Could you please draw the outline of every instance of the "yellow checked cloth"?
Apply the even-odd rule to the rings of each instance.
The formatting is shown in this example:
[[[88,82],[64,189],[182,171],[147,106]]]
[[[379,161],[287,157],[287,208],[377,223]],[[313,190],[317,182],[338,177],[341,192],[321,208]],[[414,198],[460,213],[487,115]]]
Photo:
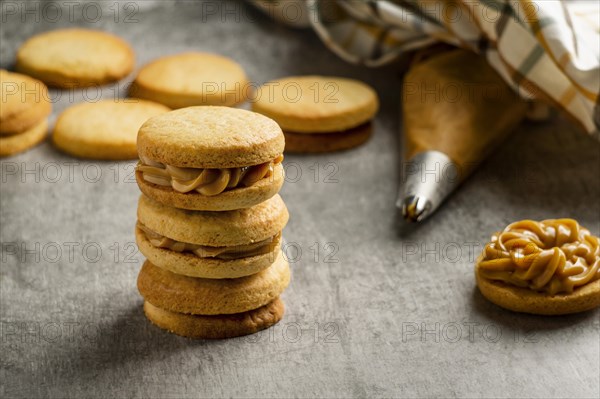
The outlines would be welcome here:
[[[472,50],[485,56],[489,62],[513,88],[526,98],[544,101],[564,111],[588,133],[600,140],[600,2],[583,0],[338,0],[255,0],[255,4],[273,17],[293,26],[312,26],[330,49],[347,61],[368,66],[378,66],[392,61],[402,53],[438,42],[443,42]]]

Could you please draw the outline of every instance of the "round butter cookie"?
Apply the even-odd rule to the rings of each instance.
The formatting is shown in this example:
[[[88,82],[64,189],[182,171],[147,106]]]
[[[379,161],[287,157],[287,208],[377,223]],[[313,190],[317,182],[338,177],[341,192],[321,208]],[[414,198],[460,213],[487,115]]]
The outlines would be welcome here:
[[[0,68],[0,136],[4,136],[18,134],[30,129],[39,124],[50,115],[52,107],[47,87],[43,82],[21,74],[9,72]]]
[[[155,325],[172,333],[189,338],[202,339],[223,339],[252,334],[270,327],[280,321],[284,314],[285,308],[282,300],[277,298],[271,302],[257,309],[230,315],[215,315],[211,316],[186,314],[171,312],[157,307],[146,301],[144,303],[144,311],[147,318]]]
[[[282,131],[273,120],[253,112],[225,107],[199,106],[177,110],[149,119],[139,130],[137,145],[140,159],[136,175],[141,191],[149,197],[166,205],[185,209],[219,211],[246,208],[267,200],[278,192],[284,180],[282,161],[285,141]]]
[[[600,240],[572,219],[552,219],[539,222],[530,220],[525,220],[513,223],[500,232],[494,234],[477,261],[475,267],[476,282],[483,296],[498,306],[514,311],[542,315],[561,315],[586,311],[600,306]]]
[[[162,57],[144,66],[139,72],[130,88],[130,96],[148,99],[164,104],[174,109],[200,105],[234,106],[245,101],[249,89],[247,76],[241,66],[229,58],[214,54],[195,52],[189,52]]]
[[[175,274],[146,261],[139,272],[137,284],[139,291],[146,301],[159,308],[178,313],[208,315],[232,314],[240,313],[259,308],[274,300],[283,292],[290,282],[290,268],[281,251],[272,266],[254,275],[233,279],[211,279],[197,278]]]
[[[310,76],[295,76],[271,81],[260,88],[252,105],[252,110],[267,116],[277,122],[283,130],[299,133],[325,133],[345,131],[365,123],[375,116],[379,105],[377,95],[371,87],[359,81],[340,77]]]
[[[166,206],[142,195],[138,203],[138,223],[136,227],[136,241],[141,252],[153,264],[177,274],[195,277],[210,278],[237,278],[257,273],[269,267],[276,259],[280,250],[281,232],[287,223],[289,217],[287,209],[281,197],[277,195],[251,208],[220,212],[183,210]]]
[[[53,134],[53,142],[56,147],[69,154],[82,158],[108,160],[124,160],[137,158],[137,133],[142,124],[150,118],[168,112],[168,108],[160,104],[138,99],[125,99],[123,100],[104,100],[92,103],[79,103],[67,109],[58,117]]]
[[[10,136],[0,136],[0,156],[10,156],[22,152],[31,148],[43,141],[47,135],[48,127],[48,123],[45,118],[42,122],[21,133]]]
[[[16,69],[21,72],[34,77],[52,86],[64,88],[81,87],[104,84],[121,79],[129,74],[134,66],[134,53],[130,46],[117,36],[101,31],[78,28],[55,30],[39,34],[28,39],[17,51]]]

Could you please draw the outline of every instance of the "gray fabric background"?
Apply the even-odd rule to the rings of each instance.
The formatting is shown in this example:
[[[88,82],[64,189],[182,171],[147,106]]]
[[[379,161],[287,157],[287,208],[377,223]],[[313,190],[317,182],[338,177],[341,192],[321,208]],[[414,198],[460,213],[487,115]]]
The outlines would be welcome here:
[[[256,83],[287,75],[313,73],[354,77],[373,84],[381,97],[382,109],[375,122],[376,133],[368,144],[351,152],[318,156],[287,156],[288,181],[281,192],[292,217],[285,232],[294,278],[284,296],[288,313],[275,328],[250,337],[212,342],[192,341],[167,334],[145,321],[135,283],[142,257],[135,251],[133,230],[138,189],[131,177],[134,162],[89,162],[65,156],[46,143],[27,153],[1,160],[0,212],[2,252],[0,275],[0,397],[419,397],[444,396],[475,397],[599,397],[599,311],[565,317],[539,317],[510,313],[485,301],[474,286],[473,262],[492,232],[519,218],[574,217],[596,234],[600,233],[600,145],[556,116],[549,124],[524,124],[428,223],[404,238],[397,234],[394,203],[399,182],[398,131],[401,74],[397,65],[371,71],[345,64],[327,51],[312,32],[286,29],[240,2],[214,3],[191,2],[75,3],[70,16],[65,2],[60,16],[42,3],[21,3],[3,1],[0,33],[1,67],[11,68],[17,47],[32,34],[66,26],[84,26],[112,31],[133,43],[139,66],[161,55],[192,49],[222,53],[239,61]],[[127,81],[97,90],[56,92],[53,118],[72,103],[124,94]],[[95,14],[99,4],[103,15],[97,22]]]

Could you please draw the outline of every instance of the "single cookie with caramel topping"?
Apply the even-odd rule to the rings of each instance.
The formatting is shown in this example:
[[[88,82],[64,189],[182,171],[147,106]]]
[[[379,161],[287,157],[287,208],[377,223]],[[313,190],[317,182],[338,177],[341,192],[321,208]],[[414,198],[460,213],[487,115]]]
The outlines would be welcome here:
[[[191,211],[168,207],[142,195],[138,204],[136,234],[136,240],[140,250],[154,265],[178,274],[194,277],[217,279],[239,278],[257,273],[269,267],[276,259],[280,250],[281,232],[289,218],[287,209],[280,196],[276,195],[264,202],[250,208],[228,211]]]
[[[552,315],[568,314],[589,310],[600,306],[600,240],[572,219],[556,219],[538,222],[530,220],[515,222],[493,236],[478,259],[475,268],[477,284],[482,294],[489,300],[499,306],[515,311],[535,314]]]
[[[220,211],[247,208],[269,199],[279,191],[284,179],[282,163],[285,141],[282,131],[274,121],[264,116],[248,111],[224,107],[198,106],[177,110],[149,119],[139,130],[137,143],[140,161],[135,175],[141,190],[149,197],[163,204],[179,208],[193,210]]]

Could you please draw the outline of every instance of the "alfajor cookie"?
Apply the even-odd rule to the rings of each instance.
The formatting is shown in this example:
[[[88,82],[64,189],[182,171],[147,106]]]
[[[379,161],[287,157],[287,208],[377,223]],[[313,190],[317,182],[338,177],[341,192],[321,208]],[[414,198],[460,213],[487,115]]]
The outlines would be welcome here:
[[[138,276],[138,290],[146,301],[159,308],[173,312],[189,314],[208,315],[232,314],[245,312],[262,307],[276,299],[285,289],[288,285],[290,280],[290,272],[288,262],[280,251],[278,256],[273,264],[265,270],[249,276],[233,279],[209,279],[197,278],[176,274],[154,265],[148,261],[145,262]]]
[[[242,277],[257,273],[269,267],[275,260],[280,250],[281,232],[288,220],[289,216],[285,205],[280,196],[276,195],[268,200],[250,208],[222,212],[200,211],[187,211],[166,206],[142,195],[138,204],[138,220],[136,228],[136,239],[139,249],[146,258],[155,265],[175,273],[188,276],[217,279]]]
[[[267,200],[278,192],[285,178],[281,162],[285,143],[283,134],[276,122],[262,115],[248,111],[225,107],[200,106],[181,109],[151,118],[139,129],[137,145],[140,159],[135,175],[141,191],[149,197],[166,205],[183,209],[219,211],[246,208]]]
[[[130,88],[130,96],[147,99],[164,104],[174,109],[198,105],[211,105],[232,106],[244,102],[248,95],[249,86],[247,77],[242,67],[231,59],[215,54],[195,52],[189,52],[162,57],[144,66],[139,72]]]
[[[146,301],[144,303],[144,312],[147,318],[155,325],[172,333],[189,338],[204,339],[220,339],[229,338],[252,334],[270,327],[280,321],[283,316],[285,309],[284,304],[278,297],[264,306],[249,311],[235,314],[206,316],[202,315],[195,315],[172,312],[157,307]]]
[[[377,112],[379,104],[375,91],[367,85],[355,80],[337,77],[311,76],[296,76],[272,81],[259,88],[252,104],[252,110],[275,120],[281,127],[286,138],[286,151],[304,153],[337,151],[355,147],[367,141],[371,134],[371,121]]]
[[[100,31],[76,28],[56,30],[39,34],[27,40],[17,51],[16,69],[21,72],[34,77],[52,86],[67,88],[72,87],[80,87],[104,84],[121,79],[130,73],[134,66],[134,54],[132,49],[125,41],[114,35]]]
[[[0,136],[5,136],[17,134],[27,131],[40,124],[50,115],[52,107],[47,87],[43,82],[21,74],[9,72],[0,68]]]
[[[501,307],[518,312],[546,315],[559,315],[586,311],[600,306],[600,240],[572,219],[556,219],[538,222],[530,220],[515,222],[493,236],[478,259],[475,267],[476,281],[482,295],[492,302]]]
[[[0,156],[10,156],[27,150],[42,142],[46,137],[48,129],[48,124],[47,119],[43,119],[41,122],[25,131],[15,135],[7,136],[0,136]]]
[[[142,124],[152,117],[169,112],[168,108],[163,105],[144,100],[130,98],[122,100],[106,100],[90,103],[79,103],[67,109],[58,117],[52,137],[54,145],[61,150],[73,156],[91,159],[118,160],[137,159],[137,133]]]

